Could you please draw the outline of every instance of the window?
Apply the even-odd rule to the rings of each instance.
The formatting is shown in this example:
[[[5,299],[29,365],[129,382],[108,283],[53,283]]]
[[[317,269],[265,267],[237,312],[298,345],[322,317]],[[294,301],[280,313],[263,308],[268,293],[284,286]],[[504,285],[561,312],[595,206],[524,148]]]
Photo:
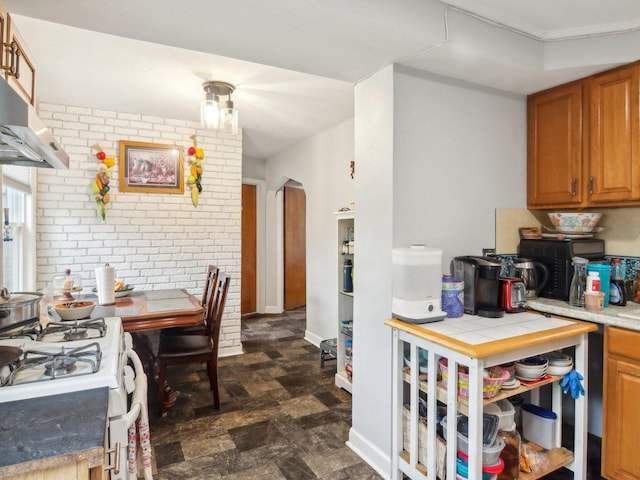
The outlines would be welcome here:
[[[24,167],[2,166],[2,205],[4,209],[3,222],[3,285],[12,292],[34,290],[34,276],[32,272],[34,261],[33,256],[28,253],[34,251],[34,241],[35,237],[33,232],[34,220],[33,204],[31,189],[31,168]],[[5,217],[9,219],[9,228],[6,230]]]

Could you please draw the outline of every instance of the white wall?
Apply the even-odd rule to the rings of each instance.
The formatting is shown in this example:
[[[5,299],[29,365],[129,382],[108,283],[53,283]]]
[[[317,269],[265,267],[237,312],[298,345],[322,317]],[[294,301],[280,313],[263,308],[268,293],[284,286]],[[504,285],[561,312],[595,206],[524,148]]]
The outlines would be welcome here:
[[[394,82],[393,67],[389,67],[355,87],[355,157],[357,169],[356,184],[355,255],[358,267],[354,280],[354,310],[353,345],[352,426],[349,438],[349,445],[381,474],[388,475],[390,468],[391,424],[391,330],[382,323],[391,316],[391,251],[393,244],[393,199],[394,177],[393,159],[394,137]]]
[[[232,275],[221,333],[221,356],[240,352],[240,282],[241,172],[242,138],[199,129],[199,125],[179,120],[64,105],[39,104],[39,115],[70,155],[70,170],[38,169],[36,218],[37,242],[37,288],[42,289],[67,268],[82,276],[83,287],[95,287],[95,268],[108,263],[116,268],[116,278],[140,289],[182,288],[199,295],[202,291],[207,263],[216,264]],[[198,146],[206,151],[203,167],[203,190],[197,207],[193,207],[188,187],[183,194],[157,194],[120,192],[118,185],[118,141],[125,140],[177,145],[189,148],[192,134],[197,134]],[[117,165],[111,168],[111,201],[106,208],[106,222],[96,215],[95,201],[89,187],[99,166],[93,146],[100,143],[108,156],[116,157]],[[185,157],[185,169],[190,168]]]
[[[337,235],[337,225],[334,213],[353,199],[354,180],[350,178],[350,163],[353,158],[353,120],[348,120],[275,155],[266,161],[267,201],[267,257],[270,261],[267,266],[267,279],[278,278],[278,269],[282,262],[280,247],[274,238],[282,228],[276,211],[281,207],[276,192],[287,178],[300,183],[306,194],[307,313],[307,339],[317,345],[321,339],[337,337],[337,289],[338,281],[337,264],[338,258]],[[278,282],[267,281],[267,309],[277,310],[276,306],[282,303],[282,291],[278,289]]]
[[[419,241],[444,250],[443,271],[447,271],[450,258],[457,255],[480,254],[482,247],[492,246],[495,240],[495,207],[524,207],[526,187],[526,99],[439,77],[417,74],[405,68],[389,67],[356,87],[355,140],[356,161],[359,166],[356,187],[358,241],[356,247],[360,274],[357,278],[354,321],[353,423],[350,435],[351,445],[376,468],[388,475],[390,471],[391,431],[391,332],[382,322],[391,315],[391,248]]]
[[[495,209],[503,207],[526,208],[526,98],[403,68],[397,66],[394,84],[395,111],[394,146],[394,194],[393,205],[394,247],[420,243],[443,249],[443,271],[448,272],[451,258],[458,255],[481,255],[483,247],[495,247]]]

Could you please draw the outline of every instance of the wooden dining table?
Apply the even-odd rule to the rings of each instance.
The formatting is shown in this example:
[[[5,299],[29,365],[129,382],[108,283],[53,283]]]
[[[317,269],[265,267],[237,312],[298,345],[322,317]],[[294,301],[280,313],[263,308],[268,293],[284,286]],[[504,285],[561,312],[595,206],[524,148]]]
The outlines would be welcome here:
[[[129,295],[117,298],[114,305],[97,305],[92,316],[116,316],[121,318],[124,330],[128,332],[139,332],[186,326],[194,326],[203,324],[205,311],[199,298],[181,289],[160,289],[162,290],[132,291]]]
[[[181,289],[159,289],[161,290],[131,291],[125,296],[115,297],[115,303],[108,305],[96,305],[91,315],[92,318],[107,317],[120,317],[124,331],[131,333],[133,340],[133,347],[140,358],[150,381],[150,393],[157,393],[157,388],[151,385],[156,383],[155,353],[151,341],[145,332],[178,327],[203,325],[205,318],[205,310],[199,298]],[[165,410],[172,407],[180,393],[166,384],[165,389],[165,399],[157,399],[163,402]],[[84,301],[98,301],[97,296],[90,295],[79,295],[73,300]],[[69,300],[56,299],[54,304],[68,302]]]

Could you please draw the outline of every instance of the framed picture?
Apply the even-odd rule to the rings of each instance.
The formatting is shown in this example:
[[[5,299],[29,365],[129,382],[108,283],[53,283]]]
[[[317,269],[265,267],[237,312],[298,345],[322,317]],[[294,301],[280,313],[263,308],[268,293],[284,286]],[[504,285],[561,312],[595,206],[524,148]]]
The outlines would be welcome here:
[[[182,147],[174,145],[167,145],[129,141],[119,141],[119,148],[120,170],[119,183],[120,192],[138,192],[172,194],[184,194],[184,156]]]

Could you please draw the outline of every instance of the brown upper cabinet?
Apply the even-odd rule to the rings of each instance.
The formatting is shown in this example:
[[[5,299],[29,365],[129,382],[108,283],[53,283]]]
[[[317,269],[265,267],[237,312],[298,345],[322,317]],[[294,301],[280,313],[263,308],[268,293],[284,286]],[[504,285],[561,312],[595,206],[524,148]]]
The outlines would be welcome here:
[[[2,70],[2,77],[5,78],[9,85],[21,95],[26,101],[35,106],[35,67],[31,57],[27,50],[24,42],[13,21],[11,14],[7,12],[4,6],[0,2],[0,31],[2,43],[2,51],[0,55],[0,62]]]
[[[634,63],[528,96],[528,144],[527,199],[528,208],[535,209],[634,206],[640,205],[640,136],[638,121],[640,94],[640,63]]]

